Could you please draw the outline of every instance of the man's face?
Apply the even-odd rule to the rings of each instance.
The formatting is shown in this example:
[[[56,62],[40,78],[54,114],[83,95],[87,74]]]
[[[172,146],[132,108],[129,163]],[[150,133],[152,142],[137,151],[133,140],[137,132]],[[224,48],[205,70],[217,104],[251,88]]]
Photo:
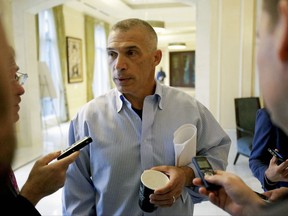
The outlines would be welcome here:
[[[272,121],[284,130],[288,135],[288,71],[287,62],[283,62],[279,57],[279,49],[281,38],[281,31],[283,30],[283,26],[277,25],[275,29],[271,30],[270,25],[270,19],[269,15],[266,11],[262,11],[262,14],[258,34],[259,34],[258,55],[257,57],[259,70],[260,84],[261,91],[264,99],[265,106],[270,112]]]
[[[161,58],[161,50],[152,50],[149,45],[149,41],[147,35],[139,28],[135,28],[126,32],[118,31],[113,31],[110,35],[108,41],[108,59],[109,65],[112,71],[113,80],[118,90],[126,96],[130,96],[135,97],[151,94],[154,89],[155,83],[154,77],[155,71],[155,66],[160,62]]]
[[[2,24],[0,21],[0,45],[1,49],[0,56],[0,99],[1,103],[0,108],[1,112],[0,113],[0,141],[1,139],[0,146],[0,180],[1,188],[4,183],[7,187],[7,175],[10,169],[14,154],[16,143],[14,132],[14,125],[12,121],[12,98],[9,71],[9,47],[6,40],[5,33],[3,30]]]
[[[19,119],[19,115],[18,113],[20,109],[21,96],[25,93],[25,91],[22,85],[19,84],[15,78],[19,69],[19,68],[15,61],[15,57],[13,56],[11,56],[10,61],[10,78],[12,86],[12,90],[13,102],[12,106],[13,110],[12,112],[13,114],[13,118],[14,122],[18,121]]]

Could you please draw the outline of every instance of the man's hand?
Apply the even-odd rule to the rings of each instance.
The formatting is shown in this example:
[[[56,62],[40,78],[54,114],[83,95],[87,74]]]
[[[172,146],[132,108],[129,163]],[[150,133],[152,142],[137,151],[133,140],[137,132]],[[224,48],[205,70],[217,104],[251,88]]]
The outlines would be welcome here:
[[[77,151],[70,155],[60,160],[50,163],[51,161],[55,159],[60,155],[60,151],[51,153],[37,160],[34,165],[29,175],[28,179],[21,190],[20,194],[31,202],[35,206],[42,198],[55,192],[64,185],[65,180],[66,176],[66,171],[69,165],[76,160],[80,153],[81,152]]]
[[[175,201],[179,198],[185,186],[191,186],[192,184],[192,179],[194,178],[194,174],[193,170],[189,167],[185,167],[165,166],[158,166],[151,168],[151,169],[160,171],[164,173],[168,176],[169,176],[170,181],[169,182],[165,187],[155,190],[154,194],[150,194],[150,202],[158,206],[165,207],[169,207],[173,205]]]
[[[285,161],[278,166],[276,157],[273,156],[271,160],[270,161],[268,169],[265,172],[265,174],[268,180],[272,182],[276,182],[281,181],[288,182],[288,160]]]
[[[264,192],[263,194],[269,198],[269,201],[273,202],[274,201],[281,199],[287,196],[288,192],[288,188],[286,187],[283,187],[279,188],[272,190]]]
[[[257,215],[256,213],[260,206],[265,204],[265,201],[264,201],[236,175],[223,171],[217,170],[213,176],[206,176],[205,179],[209,182],[221,186],[220,190],[213,191],[209,191],[202,187],[202,183],[200,178],[196,178],[192,181],[195,185],[200,186],[199,192],[200,194],[208,196],[209,200],[214,204],[222,209],[232,215],[248,215],[252,214]]]

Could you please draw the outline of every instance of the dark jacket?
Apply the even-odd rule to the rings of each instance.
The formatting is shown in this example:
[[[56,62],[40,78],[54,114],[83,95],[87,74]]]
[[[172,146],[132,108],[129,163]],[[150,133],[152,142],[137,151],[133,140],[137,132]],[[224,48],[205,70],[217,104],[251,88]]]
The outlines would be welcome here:
[[[288,187],[288,182],[280,182],[273,184],[269,184],[265,177],[265,171],[268,167],[272,156],[267,149],[269,148],[274,149],[278,149],[279,153],[286,159],[288,158],[288,138],[283,131],[274,125],[271,121],[269,114],[265,108],[264,108],[257,111],[256,117],[255,132],[253,142],[252,151],[250,155],[249,161],[249,165],[252,172],[256,178],[260,181],[262,186],[265,191],[281,187]]]
[[[11,183],[8,177],[6,178],[8,179],[5,183],[5,185],[2,180],[1,183],[0,192],[1,208],[1,212],[6,213],[3,215],[22,215],[37,216],[41,215],[37,210],[34,205],[25,198],[17,193]]]

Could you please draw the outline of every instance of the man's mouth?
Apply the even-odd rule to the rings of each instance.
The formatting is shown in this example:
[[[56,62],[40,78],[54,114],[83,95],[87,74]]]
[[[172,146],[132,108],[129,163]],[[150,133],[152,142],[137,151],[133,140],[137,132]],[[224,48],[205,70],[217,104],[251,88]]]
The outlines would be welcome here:
[[[117,80],[121,82],[122,82],[130,80],[130,78],[116,78],[116,80]]]

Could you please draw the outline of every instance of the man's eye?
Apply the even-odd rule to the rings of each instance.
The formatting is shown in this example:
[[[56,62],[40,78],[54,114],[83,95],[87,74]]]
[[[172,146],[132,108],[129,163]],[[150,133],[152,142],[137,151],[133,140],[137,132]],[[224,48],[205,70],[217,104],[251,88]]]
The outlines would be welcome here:
[[[108,52],[108,57],[115,58],[117,55],[115,52]]]
[[[136,51],[132,50],[130,50],[126,53],[130,56],[134,56],[136,53]]]

